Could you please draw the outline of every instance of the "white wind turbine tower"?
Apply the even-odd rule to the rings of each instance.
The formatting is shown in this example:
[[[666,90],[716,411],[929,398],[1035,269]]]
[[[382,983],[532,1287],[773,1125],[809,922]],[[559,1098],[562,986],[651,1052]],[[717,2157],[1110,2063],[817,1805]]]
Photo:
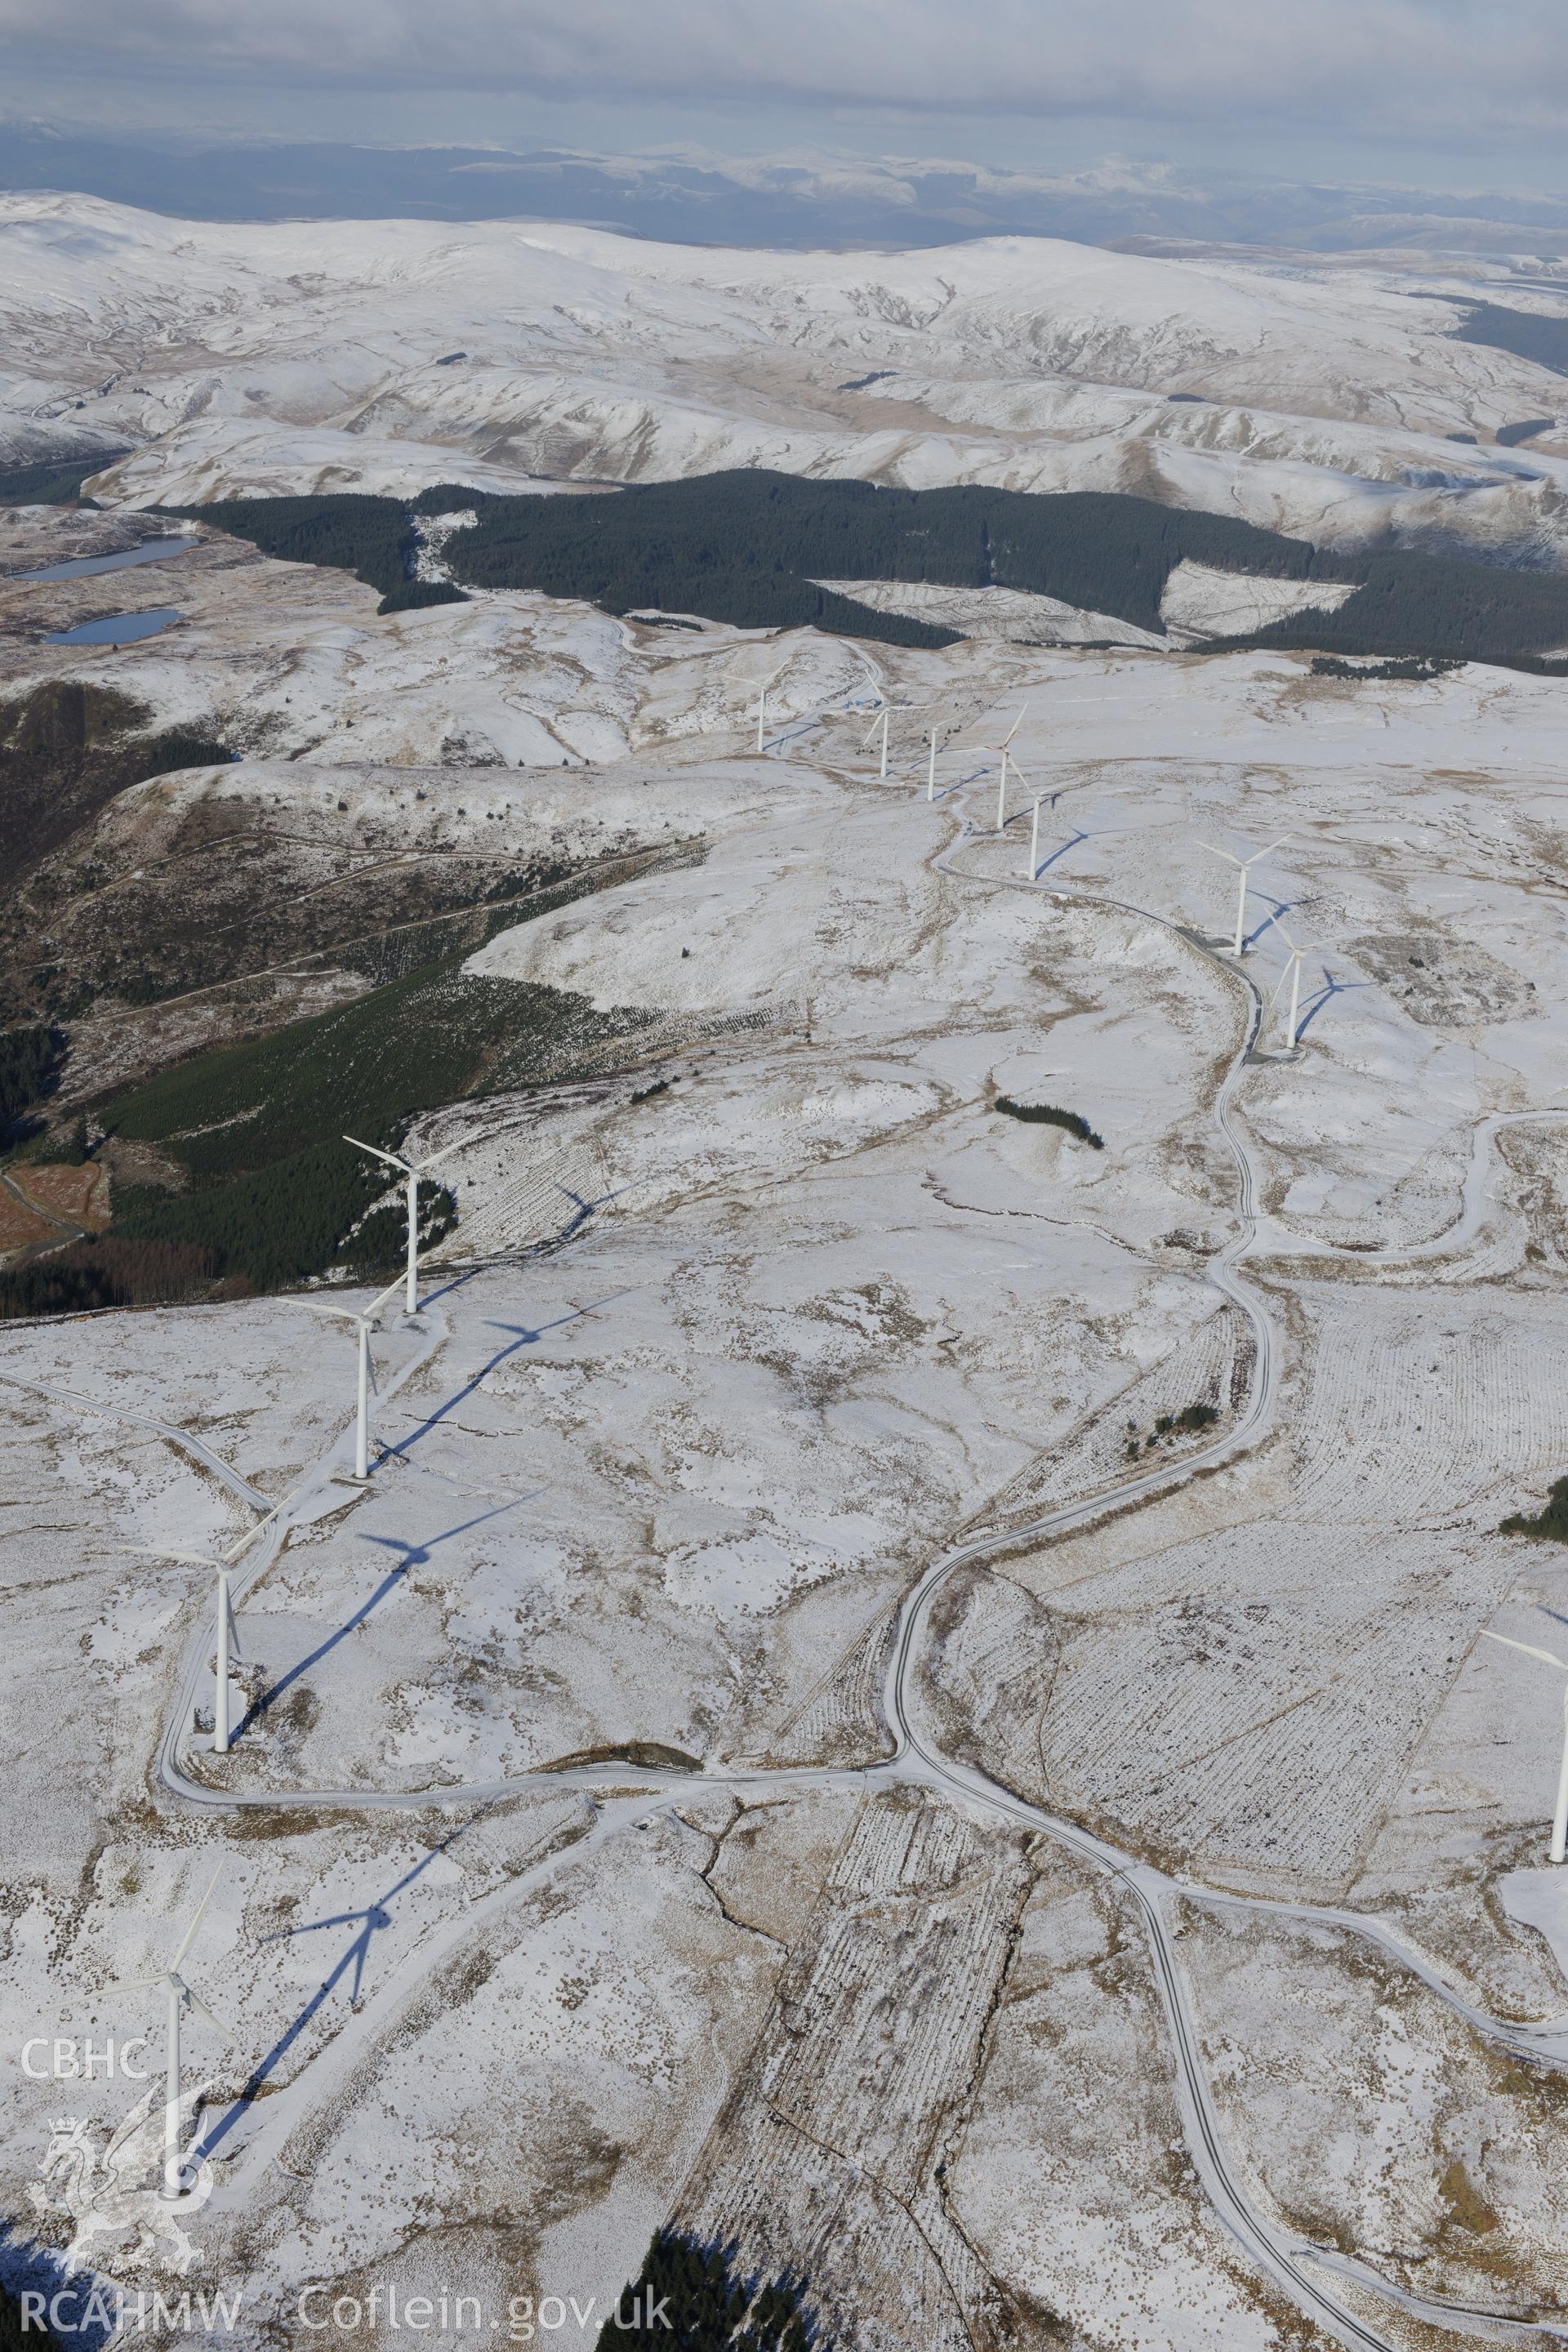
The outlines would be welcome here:
[[[379,1327],[380,1313],[385,1302],[402,1281],[402,1276],[381,1294],[363,1313],[311,1300],[303,1302],[313,1313],[348,1322],[357,1332],[357,1402],[354,1478],[361,1483],[368,1478],[368,1432],[369,1340],[371,1330]]]
[[[1028,708],[1026,703],[1021,707],[1000,749],[1001,752],[998,785],[998,796],[995,831],[999,834],[1005,830],[1006,786],[1011,743]]]
[[[929,731],[929,751],[927,802],[934,800],[936,764],[940,730],[934,725]]]
[[[755,749],[758,753],[762,753],[764,748],[764,732],[767,694],[769,688],[782,674],[783,669],[787,666],[787,656],[785,661],[780,663],[765,681],[760,690],[757,710],[757,733]]]
[[[1299,1019],[1301,969],[1304,958],[1322,946],[1322,940],[1313,940],[1299,946],[1280,923],[1277,927],[1285,940],[1289,951],[1287,968],[1275,992],[1275,1002],[1282,995],[1288,980],[1290,987],[1289,1010],[1286,1029],[1286,1042],[1289,1049],[1293,1050],[1299,1043],[1300,1024]]]
[[[193,1944],[220,1874],[216,1873],[168,1968],[147,1979],[117,1981],[101,1989],[102,1993],[154,1988],[166,1989],[168,2002],[168,2031],[163,2142],[163,2198],[176,2201],[180,2196],[182,2168],[178,2144],[180,2090],[180,2021],[183,2010],[190,2006],[229,2042],[234,2038],[178,1973]]]
[[[1245,860],[1236,857],[1232,853],[1205,843],[1202,844],[1209,852],[1226,860],[1238,869],[1239,885],[1234,943],[1231,951],[1238,958],[1244,954],[1246,903],[1251,866],[1288,843],[1291,836],[1279,837]]]
[[[1564,1741],[1559,1776],[1550,1849],[1550,1861],[1561,1864],[1568,1856],[1568,1680],[1565,1680],[1563,1696]],[[1568,1663],[1543,1649],[1483,1629],[1483,1637],[1520,1651],[1555,1668],[1568,1678]]]
[[[1032,806],[1031,836],[1027,878],[1032,883],[1037,879],[1038,869],[1038,845],[1040,808],[1047,795],[1043,793],[1036,793]],[[1031,781],[1014,761],[1012,772],[1026,788]],[[1063,785],[1048,795],[1054,804],[1061,791],[1071,787]],[[998,830],[1002,829],[999,822]]]
[[[277,1514],[276,1507],[230,1546],[214,1555],[165,1548],[133,1547],[133,1555],[207,1568],[217,1575],[214,1712],[214,1752],[226,1754],[229,1745],[229,1674],[231,1652],[237,1656],[240,1648],[232,1604],[230,1576],[242,1553]]]
[[[879,711],[860,738],[860,751],[869,751],[869,743],[878,730],[881,730],[881,759],[876,773],[886,777],[886,754],[889,751],[889,741],[885,739],[889,731],[889,721],[898,710],[908,710],[908,703],[884,703]],[[936,752],[931,752],[931,767],[936,768]]]
[[[444,1160],[461,1150],[469,1139],[464,1138],[417,1161],[345,1135],[343,1139],[398,1170],[405,1178],[407,1229],[405,1286],[405,1312],[412,1316],[417,1309],[417,1237],[418,1217],[417,1189],[420,1177]]]

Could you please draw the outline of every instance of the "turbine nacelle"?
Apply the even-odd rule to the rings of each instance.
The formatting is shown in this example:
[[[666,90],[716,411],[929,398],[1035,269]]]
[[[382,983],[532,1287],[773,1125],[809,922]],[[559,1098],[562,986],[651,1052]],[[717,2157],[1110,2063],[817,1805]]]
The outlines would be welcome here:
[[[1287,1048],[1293,1051],[1300,1040],[1300,1000],[1301,970],[1305,957],[1321,949],[1326,943],[1320,940],[1298,945],[1281,922],[1275,925],[1289,950],[1286,967],[1270,1000],[1270,1008],[1279,1001],[1289,982],[1290,992],[1289,1012],[1286,1026]]]
[[[368,1398],[370,1377],[370,1333],[379,1328],[381,1313],[388,1300],[403,1283],[401,1275],[373,1300],[369,1307],[363,1311],[332,1306],[321,1301],[303,1301],[307,1307],[319,1316],[345,1322],[355,1333],[357,1341],[354,1478],[363,1484],[368,1477]]]
[[[880,729],[879,778],[885,778],[888,772],[889,752],[889,732],[891,716],[897,711],[902,712],[911,706],[885,704],[874,717],[859,741],[858,749],[863,751],[869,748],[873,737]]]
[[[759,691],[759,699],[756,707],[757,725],[756,751],[759,754],[764,750],[764,733],[767,697],[768,691],[788,665],[790,656],[786,656],[784,660],[780,662],[763,685]]]
[[[237,1654],[239,1646],[229,1581],[231,1572],[240,1558],[259,1533],[279,1516],[277,1506],[221,1552],[201,1553],[167,1547],[131,1547],[132,1556],[146,1557],[206,1569],[217,1577],[214,1715],[214,1749],[218,1754],[226,1753],[229,1745],[228,1673],[231,1649]]]
[[[411,1316],[417,1311],[418,1184],[420,1178],[446,1160],[497,1130],[491,1129],[474,1137],[466,1136],[416,1160],[346,1134],[342,1139],[351,1145],[398,1171],[405,1180],[406,1202],[406,1260],[405,1276],[398,1278],[406,1286],[405,1312]],[[397,1286],[395,1282],[383,1297],[389,1297]]]
[[[1245,914],[1250,868],[1289,842],[1292,836],[1281,836],[1243,860],[1224,848],[1205,842],[1200,844],[1207,852],[1230,863],[1238,872],[1238,897],[1235,934],[1231,952],[1239,958],[1245,952]]]
[[[144,1990],[163,1990],[176,1999],[182,2011],[195,2011],[230,2043],[236,2039],[232,2031],[224,2024],[182,1976],[172,1968],[158,1975],[136,1979],[115,1980],[100,1989],[96,1998],[116,1993]]]

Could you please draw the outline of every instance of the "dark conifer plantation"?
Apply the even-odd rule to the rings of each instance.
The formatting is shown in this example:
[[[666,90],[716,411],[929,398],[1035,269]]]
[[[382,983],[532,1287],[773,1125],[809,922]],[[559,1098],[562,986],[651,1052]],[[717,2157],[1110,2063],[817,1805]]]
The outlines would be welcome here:
[[[48,1024],[33,1024],[0,1033],[0,1149],[21,1139],[34,1124],[26,1115],[52,1091],[64,1059],[67,1042],[64,1033]]]
[[[249,539],[271,555],[346,568],[382,593],[384,612],[462,593],[411,580],[415,515],[473,508],[479,521],[447,539],[445,558],[455,580],[479,589],[526,589],[593,603],[608,612],[690,614],[750,629],[805,626],[913,647],[952,643],[961,632],[868,607],[820,584],[827,581],[895,582],[969,588],[996,585],[1047,595],[1161,635],[1160,604],[1171,572],[1183,561],[1253,576],[1353,583],[1357,591],[1334,612],[1310,611],[1232,644],[1408,657],[1530,661],[1568,644],[1568,580],[1557,573],[1400,551],[1352,559],[1240,521],[1113,493],[1037,495],[976,487],[910,491],[855,481],[816,481],[755,469],[634,487],[590,498],[504,497],[447,484],[420,494],[411,511],[396,500],[359,496],[230,501],[177,512]]]
[[[1522,1534],[1537,1539],[1568,1542],[1568,1475],[1554,1482],[1549,1490],[1548,1499],[1542,1512],[1533,1516],[1518,1513],[1510,1515],[1500,1524],[1500,1532]]]
[[[622,2294],[617,2313],[637,2325],[622,2327],[614,2314],[600,2331],[595,2352],[832,2352],[818,2332],[805,2284],[785,2275],[768,2281],[747,2277],[738,2266],[733,2249],[708,2246],[679,2230],[664,2229],[653,2238],[639,2277]]]

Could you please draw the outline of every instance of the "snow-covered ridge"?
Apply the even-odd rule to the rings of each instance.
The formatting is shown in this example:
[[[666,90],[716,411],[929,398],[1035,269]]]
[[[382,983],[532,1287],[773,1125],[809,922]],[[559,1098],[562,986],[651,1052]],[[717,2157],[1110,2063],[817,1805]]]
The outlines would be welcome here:
[[[1357,592],[1353,583],[1285,580],[1243,574],[1184,560],[1171,573],[1161,599],[1161,618],[1168,632],[1180,643],[1196,637],[1242,635],[1301,613],[1334,611]]]
[[[826,580],[819,584],[868,607],[957,629],[968,636],[1037,645],[1122,645],[1158,648],[1256,632],[1300,612],[1335,610],[1356,592],[1354,583],[1289,580],[1247,574],[1183,560],[1171,573],[1160,603],[1163,636],[1114,615],[1079,608],[1051,596],[995,586],[963,588],[924,583]]]
[[[817,584],[877,612],[889,612],[958,631],[973,638],[1035,645],[1129,645],[1158,649],[1166,642],[1153,633],[1113,615],[1077,607],[1056,597],[994,585],[963,588],[931,583],[826,580]]]
[[[1455,339],[1479,281],[1324,265],[1129,255],[1049,239],[1003,237],[901,254],[767,253],[646,243],[589,229],[484,221],[457,228],[418,221],[241,225],[172,220],[69,195],[0,199],[0,456],[26,458],[86,439],[145,445],[93,486],[105,501],[139,505],[290,488],[397,488],[450,474],[486,488],[533,477],[588,484],[663,478],[743,465],[900,483],[989,482],[1024,489],[1108,488],[1224,512],[1342,546],[1384,537],[1519,550],[1550,562],[1568,552],[1568,460],[1491,443],[1499,425],[1560,407],[1561,379],[1531,362]]]

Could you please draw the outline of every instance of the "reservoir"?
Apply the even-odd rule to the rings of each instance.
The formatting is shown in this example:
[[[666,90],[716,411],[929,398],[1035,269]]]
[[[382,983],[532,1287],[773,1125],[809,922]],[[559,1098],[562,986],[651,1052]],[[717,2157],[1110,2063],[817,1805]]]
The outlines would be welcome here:
[[[60,646],[121,646],[156,635],[182,616],[177,608],[153,608],[140,613],[107,616],[46,637],[45,643]]]
[[[140,565],[180,554],[197,543],[193,538],[164,537],[113,554],[68,560],[39,570],[12,576],[10,584],[33,584],[51,583],[71,578],[89,576]]]

